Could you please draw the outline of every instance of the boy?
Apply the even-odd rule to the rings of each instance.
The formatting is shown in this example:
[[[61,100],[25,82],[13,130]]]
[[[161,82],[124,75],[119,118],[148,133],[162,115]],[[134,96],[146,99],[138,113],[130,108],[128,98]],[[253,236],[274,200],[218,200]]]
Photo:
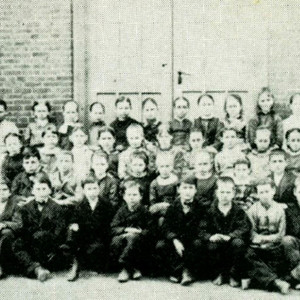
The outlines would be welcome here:
[[[126,138],[126,131],[129,126],[134,123],[140,123],[134,119],[130,117],[130,112],[132,108],[132,104],[130,98],[126,98],[125,96],[122,96],[116,100],[115,105],[117,118],[109,125],[114,129],[116,136],[116,150],[121,151],[123,151],[128,146],[128,142]]]
[[[190,107],[190,104],[188,99],[184,97],[179,97],[175,99],[173,104],[174,118],[170,123],[170,133],[173,137],[173,145],[178,146],[186,146],[183,148],[186,148],[188,144],[188,140],[190,132],[192,126],[192,122],[188,119],[186,117]]]
[[[229,177],[221,177],[217,180],[216,187],[216,201],[212,203],[205,216],[200,222],[200,227],[199,238],[203,241],[207,248],[209,264],[213,271],[214,285],[222,285],[228,275],[229,277],[229,284],[233,287],[239,287],[241,278],[247,278],[246,267],[246,263],[244,258],[250,235],[251,224],[245,212],[233,203],[235,195],[235,185],[233,179]]]
[[[292,190],[294,185],[295,178],[296,178],[293,174],[289,173],[285,170],[287,164],[286,159],[286,155],[284,151],[279,149],[275,149],[271,151],[269,158],[269,168],[271,172],[269,176],[274,182],[276,187],[276,191],[274,197],[275,201],[280,203],[291,204],[293,194]]]
[[[26,147],[23,152],[23,165],[24,171],[18,174],[15,178],[12,183],[11,192],[14,198],[18,201],[20,205],[23,204],[32,199],[32,190],[34,182],[38,174],[42,173],[47,176],[41,169],[40,160],[40,155],[37,149],[33,147]]]
[[[87,268],[95,270],[99,272],[105,270],[108,257],[108,251],[110,239],[110,224],[112,217],[112,208],[110,203],[99,198],[100,189],[97,178],[89,176],[82,183],[84,198],[75,208],[71,217],[71,223],[69,227],[69,235],[67,245],[69,246],[74,257],[72,267],[68,275],[68,281],[75,281],[78,277],[80,268]]]
[[[49,179],[42,174],[37,177],[33,185],[32,192],[35,199],[20,208],[20,214],[22,225],[21,231],[17,239],[13,244],[13,252],[18,261],[20,271],[28,276],[35,276],[38,280],[42,282],[48,279],[50,275],[50,270],[56,270],[62,267],[66,262],[63,257],[60,247],[65,241],[65,230],[66,226],[63,215],[64,211],[62,207],[53,201],[50,197],[52,189]]]
[[[90,105],[89,110],[90,123],[89,132],[89,143],[91,146],[98,147],[98,143],[99,129],[107,124],[103,121],[103,118],[105,114],[105,106],[100,102],[95,102]]]
[[[285,255],[289,264],[290,278],[291,283],[295,286],[295,289],[300,289],[300,177],[295,180],[293,192],[296,199],[296,203],[292,203],[286,210],[286,236],[284,236],[282,240],[282,244],[284,248]]]
[[[164,237],[164,240],[158,242],[156,247],[161,256],[167,264],[169,271],[170,281],[176,283],[180,283],[185,286],[191,284],[193,280],[192,273],[194,271],[195,257],[201,246],[197,240],[198,226],[202,213],[199,205],[194,198],[197,190],[196,189],[197,179],[193,176],[187,176],[181,179],[178,189],[179,199],[177,199],[171,204],[167,210],[162,228],[162,233]]]
[[[290,286],[288,282],[280,279],[284,272],[283,268],[285,266],[283,253],[281,243],[286,231],[286,221],[284,208],[279,204],[274,201],[274,198],[276,190],[274,182],[269,178],[265,178],[265,179],[258,181],[256,185],[256,191],[259,201],[252,205],[252,206],[248,211],[248,215],[252,224],[252,231],[251,244],[247,254],[247,259],[250,265],[250,269],[249,273],[252,283],[266,289],[278,289],[282,294],[287,294]]]
[[[142,198],[142,190],[140,184],[132,180],[124,181],[123,188],[124,186],[124,192],[123,196],[125,203],[118,211],[114,217],[111,224],[112,236],[111,250],[114,258],[117,258],[122,270],[119,274],[118,278],[119,282],[126,282],[131,278],[138,281],[142,276],[141,270],[142,264],[141,262],[147,253],[147,257],[151,257],[150,250],[151,250],[150,237],[151,229],[150,231],[151,218],[150,214],[145,206],[141,204]]]

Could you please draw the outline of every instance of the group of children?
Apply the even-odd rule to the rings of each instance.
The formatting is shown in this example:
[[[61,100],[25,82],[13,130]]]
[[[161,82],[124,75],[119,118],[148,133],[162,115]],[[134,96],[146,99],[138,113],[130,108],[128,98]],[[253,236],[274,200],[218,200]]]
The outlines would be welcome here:
[[[216,286],[228,282],[231,286],[245,289],[250,286],[278,290],[286,295],[291,287],[300,289],[300,160],[300,121],[295,115],[300,104],[300,94],[293,95],[290,100],[292,115],[283,121],[274,110],[274,96],[268,88],[263,88],[258,96],[256,116],[247,123],[244,118],[242,98],[236,94],[228,94],[224,105],[225,117],[222,121],[214,115],[214,97],[209,94],[202,94],[198,100],[199,117],[193,122],[187,118],[190,105],[189,100],[183,97],[176,98],[173,103],[174,119],[167,123],[159,121],[157,102],[152,98],[145,99],[142,104],[144,124],[130,117],[131,101],[125,97],[118,98],[115,103],[117,118],[108,126],[105,122],[105,106],[98,101],[89,106],[90,124],[87,129],[79,121],[77,102],[67,101],[63,107],[63,119],[60,124],[52,117],[50,104],[46,102],[35,102],[32,107],[35,119],[21,135],[14,123],[5,120],[7,108],[6,102],[0,99],[0,147],[1,163],[0,200],[0,276],[17,273],[45,281],[53,271],[69,268],[68,281],[76,281],[81,269],[92,269],[98,272],[119,270],[118,281],[123,282],[140,279],[143,273],[169,276],[171,282],[189,285],[196,279],[211,278]]]

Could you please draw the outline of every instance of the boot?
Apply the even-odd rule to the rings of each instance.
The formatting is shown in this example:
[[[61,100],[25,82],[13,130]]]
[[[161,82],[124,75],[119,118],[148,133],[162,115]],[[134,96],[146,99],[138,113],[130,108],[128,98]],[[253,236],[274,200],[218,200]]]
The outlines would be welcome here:
[[[74,258],[72,266],[67,276],[67,280],[70,282],[72,282],[76,281],[79,277],[79,267],[78,262],[76,258]]]

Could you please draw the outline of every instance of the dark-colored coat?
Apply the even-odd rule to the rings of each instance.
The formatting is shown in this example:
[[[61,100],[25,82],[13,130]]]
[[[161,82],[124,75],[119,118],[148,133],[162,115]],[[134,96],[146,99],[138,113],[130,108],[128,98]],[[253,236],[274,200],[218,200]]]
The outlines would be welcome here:
[[[189,135],[192,127],[192,123],[191,121],[187,119],[183,119],[181,122],[176,119],[175,119],[170,122],[170,133],[173,137],[172,144],[175,145],[187,145],[188,143]]]
[[[288,208],[285,210],[286,216],[286,235],[288,235],[296,237],[299,239],[300,239],[300,208],[297,202],[292,204],[290,204]]]
[[[6,228],[13,230],[15,232],[16,232],[21,229],[22,223],[20,217],[19,208],[16,204],[16,201],[14,201],[13,197],[10,197],[7,201],[3,212],[0,216],[0,223],[2,223],[6,225]]]
[[[18,174],[24,170],[23,167],[23,156],[21,153],[13,156],[10,156],[8,155],[4,158],[2,166],[2,173],[4,178],[7,179],[10,184],[12,183],[14,179]]]
[[[118,181],[116,178],[109,174],[108,173],[105,177],[99,180],[98,181],[100,189],[100,199],[108,202],[115,208],[120,205],[119,204],[118,185]]]
[[[146,140],[154,144],[158,143],[157,142],[158,127],[163,123],[159,121],[159,122],[144,124],[144,135]]]

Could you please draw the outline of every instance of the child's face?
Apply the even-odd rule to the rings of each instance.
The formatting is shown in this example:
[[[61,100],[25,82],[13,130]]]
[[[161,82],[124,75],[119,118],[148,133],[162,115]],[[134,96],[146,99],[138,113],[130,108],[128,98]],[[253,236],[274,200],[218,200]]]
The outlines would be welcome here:
[[[294,191],[293,189],[294,195],[296,198],[298,204],[300,207],[300,189],[299,185],[297,186],[295,186]]]
[[[94,182],[96,183],[86,183],[83,188],[84,194],[85,195],[87,199],[91,200],[95,200],[99,197],[100,191],[100,189],[98,183]]]
[[[231,118],[236,118],[240,117],[241,111],[241,106],[237,99],[231,96],[230,95],[227,99],[226,105],[225,109],[228,114]]]
[[[157,119],[158,109],[156,105],[150,101],[147,101],[145,105],[143,111],[144,117],[145,119],[150,121],[155,120]]]
[[[270,110],[274,103],[274,100],[271,94],[267,92],[265,92],[261,94],[258,100],[258,105],[264,113],[266,113],[270,112]]]
[[[73,166],[73,160],[71,156],[72,155],[63,154],[65,155],[60,155],[58,156],[57,165],[59,170],[63,173],[71,171]]]
[[[78,108],[76,103],[74,102],[68,102],[65,106],[63,113],[64,118],[64,122],[67,123],[76,123],[78,120]]]
[[[202,148],[204,141],[203,136],[201,132],[191,132],[190,135],[189,139],[189,143],[191,147],[193,150],[202,149]]]
[[[92,111],[90,111],[90,120],[95,123],[98,122],[102,121],[104,116],[104,112],[101,104],[94,104],[92,108]]]
[[[43,138],[44,145],[49,147],[51,148],[55,148],[58,144],[58,135],[48,131],[49,132],[46,132]]]
[[[257,196],[259,200],[263,205],[268,206],[272,203],[274,195],[275,195],[275,189],[269,184],[266,184],[262,185],[258,185],[257,188]]]
[[[8,184],[0,184],[0,202],[2,201],[6,201],[9,197],[11,194],[9,189],[7,185]]]
[[[12,156],[20,153],[22,146],[22,145],[18,137],[13,136],[9,136],[6,140],[5,145],[6,145],[6,149],[8,152],[10,156]]]
[[[219,183],[218,187],[216,190],[216,194],[219,204],[224,205],[226,205],[231,204],[235,196],[235,188],[233,183],[229,182],[222,182],[220,183]]]
[[[47,119],[48,115],[49,115],[49,111],[46,105],[41,103],[41,104],[36,105],[34,109],[34,113],[35,117],[39,120],[43,120]]]
[[[142,159],[138,158],[133,158],[130,163],[130,167],[132,172],[135,174],[141,174],[145,171],[146,167],[146,165],[144,161]]]
[[[246,179],[248,178],[250,174],[250,170],[247,164],[243,163],[239,164],[236,164],[234,168],[234,176],[238,179]]]
[[[139,186],[133,186],[125,189],[124,196],[123,195],[124,200],[129,208],[129,209],[133,209],[141,204],[142,196],[138,187]]]
[[[188,112],[189,108],[188,104],[185,100],[181,99],[180,99],[176,101],[174,108],[174,113],[175,117],[181,119],[185,118]]]
[[[208,174],[212,171],[212,167],[213,167],[211,159],[209,154],[207,153],[201,153],[195,156],[195,172],[204,176]]]
[[[109,151],[113,150],[114,142],[115,144],[115,139],[111,133],[109,132],[104,132],[99,136],[98,143],[104,150],[108,150]]]
[[[131,109],[131,107],[129,103],[125,101],[121,102],[119,102],[116,107],[116,112],[117,118],[123,120],[121,119],[125,119],[129,116]]]
[[[86,134],[81,130],[76,130],[75,133],[74,131],[70,137],[70,139],[73,144],[73,145],[78,147],[82,146],[86,143],[88,138]]]
[[[165,149],[169,149],[171,146],[172,138],[174,138],[170,134],[166,132],[167,133],[165,133],[158,135],[157,134],[157,138],[159,145],[160,149],[164,150]]]
[[[34,182],[33,188],[32,193],[35,198],[35,202],[36,201],[40,203],[41,203],[47,200],[51,194],[51,190],[47,183]]]
[[[161,177],[164,178],[168,178],[170,176],[173,169],[173,162],[171,160],[165,159],[167,160],[159,159],[158,159],[156,163],[157,164],[157,168]]]
[[[287,144],[292,151],[294,152],[298,152],[300,149],[300,133],[296,131],[292,131],[294,132],[291,132],[288,138],[287,143]]]
[[[26,173],[30,174],[34,174],[38,169],[40,165],[39,159],[36,157],[31,157],[24,159],[23,160],[23,167]]]
[[[266,131],[257,131],[256,133],[255,142],[257,149],[259,152],[263,152],[269,149],[270,143],[270,133]]]
[[[141,147],[143,139],[144,139],[143,133],[139,130],[127,130],[127,140],[129,144],[132,148],[137,148]]]
[[[290,109],[291,107],[292,113],[293,115],[297,115],[299,113],[300,107],[300,95],[295,95],[293,99],[293,103],[290,104]]]
[[[99,156],[94,156],[92,162],[92,168],[94,171],[96,176],[98,177],[103,175],[107,173],[106,172],[108,168],[108,164],[107,160],[103,157]]]
[[[181,202],[183,205],[187,205],[192,203],[194,199],[194,197],[197,191],[195,185],[183,182],[182,182],[178,188],[178,193],[180,197]]]
[[[214,108],[214,101],[210,98],[206,96],[204,96],[199,103],[198,107],[199,109],[199,113],[202,118],[210,118],[212,117],[214,113],[213,114]]]
[[[271,171],[272,172],[276,174],[281,174],[283,173],[285,169],[287,164],[284,155],[272,155],[269,160],[269,167]]]
[[[237,143],[237,135],[235,131],[233,130],[225,130],[223,134],[222,140],[224,148],[228,149],[232,149]]]

